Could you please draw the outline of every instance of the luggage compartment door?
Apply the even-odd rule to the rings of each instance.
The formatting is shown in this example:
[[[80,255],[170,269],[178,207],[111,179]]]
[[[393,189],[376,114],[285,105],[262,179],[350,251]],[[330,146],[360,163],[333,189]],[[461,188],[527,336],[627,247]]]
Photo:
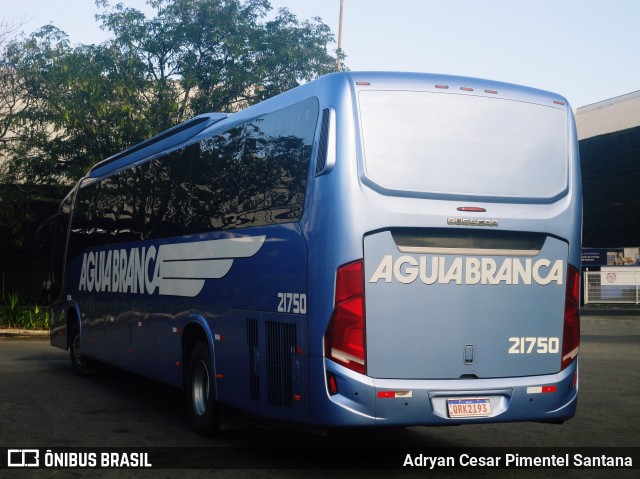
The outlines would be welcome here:
[[[542,234],[493,231],[408,229],[384,231],[366,236],[364,240],[366,320],[367,374],[375,378],[440,379],[513,377],[556,373],[560,370],[567,268],[568,244],[560,239]]]

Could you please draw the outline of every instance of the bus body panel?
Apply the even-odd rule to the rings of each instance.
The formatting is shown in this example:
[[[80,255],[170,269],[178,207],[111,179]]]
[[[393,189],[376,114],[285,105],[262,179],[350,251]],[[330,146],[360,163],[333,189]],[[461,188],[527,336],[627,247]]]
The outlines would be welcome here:
[[[182,388],[190,344],[187,332],[205,335],[212,354],[216,400],[264,417],[321,427],[391,425],[454,424],[526,420],[561,421],[576,414],[578,358],[561,370],[567,267],[580,265],[581,194],[575,128],[569,105],[558,95],[499,82],[440,75],[375,73],[340,73],[327,76],[222,119],[180,145],[180,152],[259,122],[262,117],[314,100],[318,113],[306,179],[304,208],[298,219],[280,224],[177,234],[141,241],[116,242],[82,249],[68,263],[63,294],[54,308],[51,344],[68,349],[74,311],[78,311],[84,354]],[[552,143],[549,155],[564,156],[565,171],[549,160],[544,163],[554,178],[546,187],[522,183],[523,195],[502,184],[492,193],[490,172],[475,169],[471,176],[482,176],[487,184],[478,186],[466,178],[460,191],[422,191],[418,179],[432,173],[422,169],[419,156],[412,155],[401,175],[403,156],[371,137],[396,138],[378,129],[387,127],[378,114],[396,103],[409,111],[415,94],[419,103],[440,112],[450,99],[460,121],[477,109],[502,117],[512,111],[525,126],[529,115],[551,119],[543,134]],[[364,263],[366,373],[357,373],[333,360],[326,350],[325,335],[335,307],[337,269],[356,260]],[[449,406],[468,399],[492,408],[482,417],[451,417]],[[96,277],[108,263],[120,278],[96,293]],[[119,159],[118,172],[101,165],[99,183],[128,170]],[[523,170],[539,184],[545,177],[522,160]],[[387,114],[391,130],[404,120],[419,121],[415,114],[401,118]],[[170,150],[130,166],[139,167],[175,154]],[[513,132],[536,148],[523,129]],[[484,129],[489,138],[500,138],[500,133]],[[508,160],[509,155],[494,148],[496,156]],[[462,206],[475,208],[473,213],[458,211]],[[288,116],[293,124],[302,116]],[[464,153],[454,159],[464,163]]]
[[[69,275],[78,279],[72,290],[72,295],[80,304],[85,345],[83,353],[89,357],[111,363],[180,386],[182,382],[175,364],[181,361],[180,341],[181,333],[193,314],[201,315],[222,344],[233,344],[232,348],[218,347],[216,354],[220,365],[230,364],[229,369],[236,369],[237,354],[249,357],[246,324],[249,319],[256,319],[261,323],[278,323],[278,318],[289,321],[294,316],[303,324],[301,311],[307,310],[306,267],[306,244],[294,223],[239,231],[235,234],[221,233],[150,242],[100,246],[86,251],[70,263]],[[208,260],[202,279],[193,279],[194,272],[187,269],[191,262],[201,263]],[[247,257],[234,257],[229,245],[230,240],[239,240],[240,244],[254,244],[249,251],[240,249],[236,253]],[[195,251],[207,250],[207,260],[179,256],[188,253],[191,245]],[[301,326],[295,345],[300,345],[305,332]],[[110,282],[105,286],[105,272],[111,269],[106,279]],[[272,311],[277,314],[265,315],[264,311]],[[136,268],[143,260],[143,270]],[[117,271],[118,278],[114,278],[112,271]],[[224,269],[216,272],[216,266]],[[248,365],[244,370],[248,376]]]
[[[439,379],[456,379],[461,377],[492,378],[548,374],[559,372],[561,360],[562,320],[564,311],[567,244],[555,238],[547,237],[541,250],[534,255],[523,250],[520,257],[515,251],[503,254],[498,250],[485,249],[480,257],[477,252],[446,248],[447,253],[424,254],[400,252],[391,232],[387,231],[365,237],[365,250],[367,373],[374,378]],[[433,238],[431,230],[410,233],[426,243]],[[473,235],[473,231],[465,231],[465,238]]]
[[[578,360],[561,372],[553,375],[471,380],[467,379],[451,380],[402,380],[374,379],[359,375],[328,360],[325,365],[313,361],[310,367],[324,369],[337,377],[339,394],[332,395],[325,389],[313,395],[318,400],[314,407],[318,424],[324,426],[338,426],[345,423],[373,426],[446,425],[500,422],[536,421],[547,422],[561,422],[574,416],[577,408],[578,388],[575,383],[578,367]],[[448,415],[447,400],[464,398],[489,398],[492,405],[492,414],[486,417],[453,418]]]

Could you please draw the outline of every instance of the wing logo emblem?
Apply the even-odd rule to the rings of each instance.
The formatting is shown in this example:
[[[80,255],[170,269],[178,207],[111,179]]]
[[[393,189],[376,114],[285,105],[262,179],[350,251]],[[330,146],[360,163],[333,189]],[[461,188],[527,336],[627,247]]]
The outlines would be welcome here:
[[[192,297],[197,296],[204,286],[205,280],[223,278],[230,270],[235,259],[251,257],[259,251],[264,243],[265,235],[255,237],[245,237],[190,243],[169,244],[160,246],[158,252],[158,268],[157,279],[159,283],[159,294]]]

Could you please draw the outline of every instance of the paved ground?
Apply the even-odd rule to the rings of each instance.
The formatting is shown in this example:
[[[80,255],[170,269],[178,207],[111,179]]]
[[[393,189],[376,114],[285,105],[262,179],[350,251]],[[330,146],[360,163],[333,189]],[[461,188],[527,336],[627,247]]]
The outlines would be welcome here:
[[[33,447],[51,448],[64,447],[165,447],[174,450],[180,447],[203,448],[234,448],[252,446],[275,446],[280,454],[299,455],[296,445],[315,449],[327,446],[364,447],[375,456],[377,448],[404,447],[433,452],[435,447],[548,447],[554,450],[564,447],[640,447],[640,373],[640,316],[584,316],[582,323],[580,386],[581,393],[577,416],[561,426],[535,423],[483,425],[448,428],[413,428],[343,431],[320,437],[294,431],[258,428],[247,423],[216,438],[204,438],[196,435],[188,428],[181,395],[178,391],[136,376],[108,369],[88,378],[80,378],[71,373],[67,352],[49,346],[47,335],[0,331],[0,448]],[[534,477],[637,477],[636,471],[592,470],[481,470],[431,472],[415,469],[408,471],[349,471],[348,475],[354,477],[384,477],[400,475],[414,477]],[[137,471],[136,477],[256,477],[301,477],[301,470],[275,470],[243,469],[208,471]],[[29,473],[29,477],[120,477],[128,471],[110,470],[96,471],[62,470],[38,470]],[[345,474],[324,470],[303,471],[306,477],[339,477]],[[23,471],[0,470],[0,476],[26,477]],[[247,468],[252,465],[252,457],[246,457]],[[330,452],[325,461],[332,461]],[[195,449],[197,455],[204,449]]]

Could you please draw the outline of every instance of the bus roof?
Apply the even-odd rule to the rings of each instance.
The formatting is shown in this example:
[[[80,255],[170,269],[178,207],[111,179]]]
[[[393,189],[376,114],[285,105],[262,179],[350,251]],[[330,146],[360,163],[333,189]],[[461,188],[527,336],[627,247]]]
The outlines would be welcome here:
[[[208,113],[197,116],[170,129],[99,162],[89,172],[85,178],[99,178],[127,166],[149,158],[162,152],[173,149],[199,135],[206,134],[205,130],[242,121],[304,99],[310,95],[322,96],[320,92],[336,92],[347,88],[364,89],[401,89],[477,95],[544,104],[553,104],[570,109],[566,99],[555,93],[514,84],[483,79],[450,75],[424,73],[390,72],[371,71],[369,72],[339,72],[326,75],[233,114],[219,113]]]

